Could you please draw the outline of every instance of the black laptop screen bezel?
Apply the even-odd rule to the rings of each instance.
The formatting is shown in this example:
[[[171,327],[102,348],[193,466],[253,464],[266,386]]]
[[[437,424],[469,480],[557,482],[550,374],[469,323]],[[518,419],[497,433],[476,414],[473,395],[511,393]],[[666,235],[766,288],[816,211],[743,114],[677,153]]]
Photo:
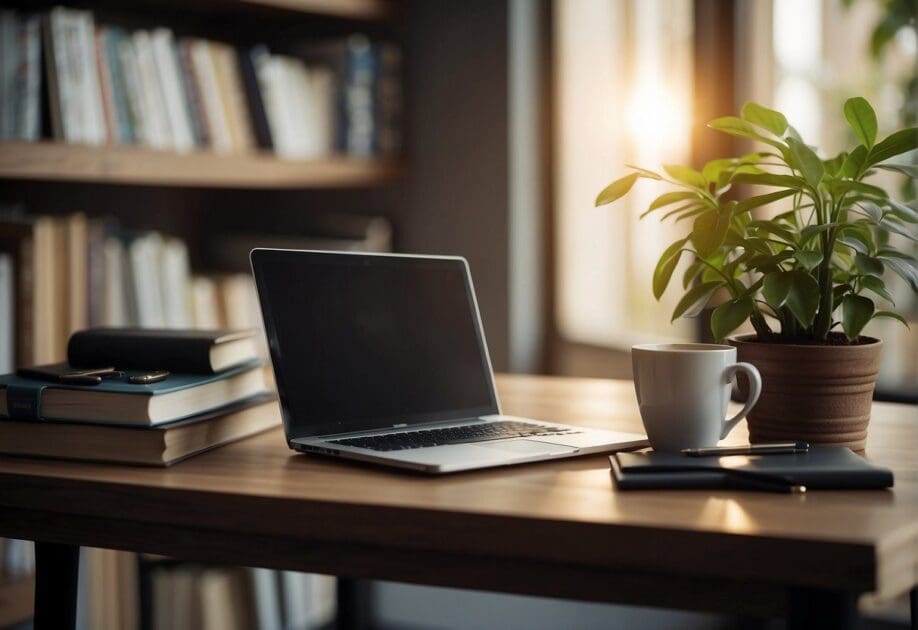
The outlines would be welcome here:
[[[477,302],[467,262],[464,258],[449,256],[422,256],[398,254],[375,254],[257,248],[251,251],[250,260],[262,313],[277,389],[284,427],[288,443],[292,440],[397,427],[474,418],[501,413],[494,382],[493,373]],[[284,353],[279,352],[279,339],[266,283],[263,276],[265,269],[261,261],[270,257],[287,258],[291,260],[291,272],[298,265],[349,265],[354,266],[377,265],[421,265],[452,268],[463,274],[468,306],[475,321],[476,337],[482,362],[482,369],[486,371],[489,402],[487,406],[438,412],[375,418],[371,420],[343,421],[312,424],[308,426],[295,422],[285,394],[290,385],[286,376],[291,372],[285,365]]]

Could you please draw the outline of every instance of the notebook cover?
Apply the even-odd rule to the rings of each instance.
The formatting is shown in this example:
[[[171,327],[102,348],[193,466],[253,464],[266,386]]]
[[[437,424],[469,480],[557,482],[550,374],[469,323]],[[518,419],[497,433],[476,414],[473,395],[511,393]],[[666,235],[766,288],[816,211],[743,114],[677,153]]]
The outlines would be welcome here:
[[[111,366],[121,369],[162,369],[185,374],[213,374],[210,359],[210,350],[212,346],[226,341],[255,335],[255,331],[149,329],[131,328],[93,328],[74,333],[70,338],[67,352],[69,364],[78,367],[102,367]]]
[[[12,373],[0,376],[0,389],[8,387],[17,387],[28,388],[43,386],[47,389],[64,389],[77,390],[90,397],[93,393],[112,393],[142,395],[150,396],[170,393],[195,387],[223,379],[260,367],[264,363],[259,360],[254,360],[244,364],[217,374],[204,374],[172,373],[164,380],[156,383],[146,384],[133,384],[123,380],[111,380],[103,379],[99,385],[86,386],[61,384],[22,377]],[[126,370],[126,375],[143,374],[147,371],[138,371]]]
[[[650,452],[646,453],[620,453],[610,456],[612,471],[619,489],[727,488],[736,486],[729,483],[731,469],[813,489],[877,489],[891,487],[894,481],[892,472],[888,469],[870,464],[847,448],[839,447],[812,447],[807,454],[753,455],[738,455],[719,457],[691,457],[677,453]]]

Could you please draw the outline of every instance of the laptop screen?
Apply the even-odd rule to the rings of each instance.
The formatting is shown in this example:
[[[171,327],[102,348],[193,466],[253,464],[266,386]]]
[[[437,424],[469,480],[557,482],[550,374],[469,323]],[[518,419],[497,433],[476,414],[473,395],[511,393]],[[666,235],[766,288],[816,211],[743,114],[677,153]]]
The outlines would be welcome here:
[[[471,283],[464,259],[256,249],[251,256],[265,322],[288,438],[390,427],[394,425],[455,419],[498,413],[490,366]]]

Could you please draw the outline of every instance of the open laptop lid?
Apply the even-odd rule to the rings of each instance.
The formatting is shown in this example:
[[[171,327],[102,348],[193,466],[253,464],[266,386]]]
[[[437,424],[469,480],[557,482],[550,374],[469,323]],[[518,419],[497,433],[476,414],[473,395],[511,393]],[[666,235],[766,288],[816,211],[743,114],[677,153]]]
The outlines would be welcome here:
[[[463,258],[262,249],[254,249],[250,255],[274,369],[287,439],[308,437],[474,417],[500,413],[492,371],[467,262]]]

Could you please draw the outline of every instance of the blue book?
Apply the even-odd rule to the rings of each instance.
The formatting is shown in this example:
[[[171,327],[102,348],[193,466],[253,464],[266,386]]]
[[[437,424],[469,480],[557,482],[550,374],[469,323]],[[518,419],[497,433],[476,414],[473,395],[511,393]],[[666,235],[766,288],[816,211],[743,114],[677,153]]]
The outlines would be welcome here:
[[[104,379],[99,385],[72,385],[27,378],[14,374],[0,375],[0,416],[18,420],[55,420],[140,426],[154,426],[190,417],[265,393],[267,389],[262,363],[256,361],[218,374],[170,374],[164,381],[148,384],[133,384],[126,380]],[[143,372],[127,371],[126,376]]]

